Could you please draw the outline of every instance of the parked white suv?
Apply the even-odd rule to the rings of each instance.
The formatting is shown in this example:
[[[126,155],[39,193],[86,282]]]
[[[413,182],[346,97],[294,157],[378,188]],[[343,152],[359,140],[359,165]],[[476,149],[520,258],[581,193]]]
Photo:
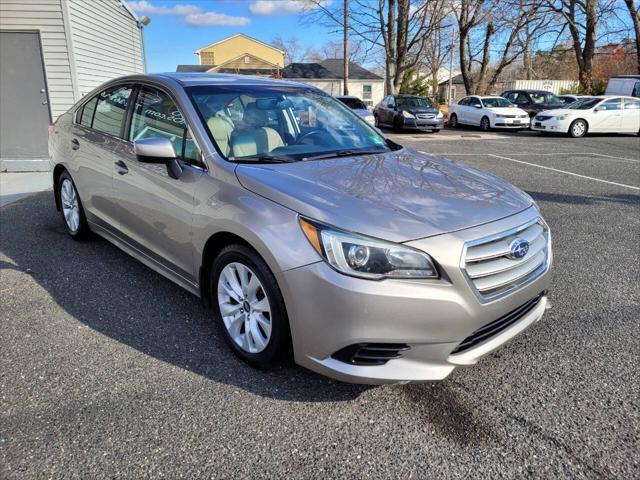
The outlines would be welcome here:
[[[502,97],[496,96],[470,96],[462,99],[456,104],[451,107],[449,114],[449,126],[456,127],[460,124],[479,126],[483,131],[487,131],[493,128],[506,128],[520,130],[525,129],[529,127],[529,116],[527,112],[515,106],[508,100]]]

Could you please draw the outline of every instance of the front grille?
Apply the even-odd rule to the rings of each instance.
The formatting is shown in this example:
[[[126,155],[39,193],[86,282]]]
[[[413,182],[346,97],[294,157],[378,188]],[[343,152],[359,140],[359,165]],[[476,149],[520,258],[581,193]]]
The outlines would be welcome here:
[[[548,229],[542,220],[538,218],[519,227],[493,236],[466,243],[464,249],[461,264],[462,269],[481,301],[488,301],[507,294],[528,283],[546,271],[548,266],[550,251],[550,235]],[[529,246],[528,252],[521,258],[517,258],[512,254],[511,249],[516,239],[525,240]]]
[[[385,343],[360,343],[347,346],[336,352],[332,356],[333,358],[349,364],[358,365],[371,366],[382,365],[386,363],[390,360],[402,357],[402,353],[410,348],[407,344]]]
[[[503,331],[525,316],[535,308],[543,297],[542,293],[514,310],[503,316],[480,328],[464,339],[451,353],[453,354],[460,353],[474,347],[479,344]]]
[[[418,114],[415,116],[419,119],[431,119],[435,118],[435,114]]]
[[[553,118],[552,116],[538,115],[535,118],[535,120],[540,121],[545,121],[549,120]]]

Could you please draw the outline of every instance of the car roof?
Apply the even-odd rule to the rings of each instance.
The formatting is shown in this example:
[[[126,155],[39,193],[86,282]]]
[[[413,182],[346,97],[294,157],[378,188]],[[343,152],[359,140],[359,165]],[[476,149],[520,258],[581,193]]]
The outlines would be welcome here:
[[[232,84],[243,85],[268,86],[282,86],[304,88],[309,87],[302,83],[270,78],[242,75],[211,73],[173,72],[159,73],[137,76],[139,78],[145,78],[160,80],[171,79],[186,87],[191,86],[218,85],[228,85]]]

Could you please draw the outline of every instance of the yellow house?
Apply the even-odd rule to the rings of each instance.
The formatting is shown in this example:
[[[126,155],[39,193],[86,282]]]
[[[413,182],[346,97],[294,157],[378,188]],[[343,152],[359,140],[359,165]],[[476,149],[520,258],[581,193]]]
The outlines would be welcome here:
[[[240,33],[196,50],[195,53],[199,58],[200,71],[217,72],[231,72],[246,73],[242,70],[251,71],[252,74],[263,72],[270,73],[284,67],[284,52],[272,46],[246,35]]]

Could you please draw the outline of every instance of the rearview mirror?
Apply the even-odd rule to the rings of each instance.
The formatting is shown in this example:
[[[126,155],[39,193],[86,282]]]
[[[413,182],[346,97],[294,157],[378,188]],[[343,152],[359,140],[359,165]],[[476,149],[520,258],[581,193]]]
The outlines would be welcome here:
[[[168,175],[172,178],[179,179],[182,173],[182,168],[177,160],[177,155],[173,143],[168,139],[164,137],[156,137],[154,138],[147,138],[138,140],[134,142],[134,151],[139,162],[143,163],[162,164],[166,165]]]

